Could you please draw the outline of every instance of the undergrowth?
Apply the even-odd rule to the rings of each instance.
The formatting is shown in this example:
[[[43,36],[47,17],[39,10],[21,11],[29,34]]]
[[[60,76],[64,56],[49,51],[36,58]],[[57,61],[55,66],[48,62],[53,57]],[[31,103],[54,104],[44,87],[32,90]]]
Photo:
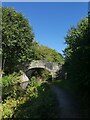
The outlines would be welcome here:
[[[23,119],[30,118],[28,119],[37,118],[41,119],[46,118],[56,118],[58,117],[57,106],[56,96],[52,92],[47,82],[43,82],[37,81],[35,77],[34,76],[30,82],[29,81],[28,87],[24,90],[19,86],[20,80],[19,76],[15,74],[11,74],[13,75],[6,76],[0,80],[2,84],[3,92],[4,92],[2,96],[3,96],[2,101],[2,109],[1,107],[0,111],[2,111],[2,119],[13,118],[11,119],[18,118]]]

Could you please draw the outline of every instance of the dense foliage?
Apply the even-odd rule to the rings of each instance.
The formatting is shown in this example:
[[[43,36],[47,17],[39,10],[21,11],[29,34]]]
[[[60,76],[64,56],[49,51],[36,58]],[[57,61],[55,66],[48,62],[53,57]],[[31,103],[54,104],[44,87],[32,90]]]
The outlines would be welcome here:
[[[7,76],[3,79],[2,77],[3,89],[4,91],[9,85],[9,90],[12,91],[12,94],[8,94],[8,92],[10,93],[7,89],[7,98],[5,98],[6,96],[6,94],[3,95],[5,99],[4,98],[2,104],[3,110],[0,107],[0,111],[2,110],[2,117],[3,119],[14,118],[18,119],[18,118],[22,119],[31,118],[40,118],[38,119],[47,118],[51,118],[58,117],[57,110],[57,104],[55,96],[50,89],[49,85],[48,84],[44,82],[45,83],[36,80],[35,77],[32,77],[32,79],[29,83],[29,85],[26,90],[18,89],[16,89],[16,87],[18,88],[16,84],[15,83],[13,87],[13,84],[15,81],[15,77],[17,80],[17,81],[19,80],[17,75],[13,74],[9,76]],[[10,82],[10,80],[12,81],[14,82]],[[13,88],[13,91],[12,89]]]
[[[15,67],[16,65],[22,63],[20,62],[30,61],[32,56],[33,55],[29,53],[32,53],[32,42],[34,38],[34,34],[32,33],[32,29],[30,25],[29,24],[28,20],[25,18],[24,17],[21,13],[17,13],[14,9],[10,8],[2,8],[2,22],[3,20],[2,25],[2,42],[3,56],[2,57],[3,61],[3,70],[6,72],[11,72],[15,70]]]
[[[33,45],[33,51],[36,51],[34,55],[34,59],[37,60],[41,60],[39,59],[44,60],[60,63],[58,64],[63,64],[64,63],[64,59],[62,55],[60,53],[56,52],[57,51],[50,48],[47,46],[40,45],[36,42],[34,42]]]
[[[90,59],[89,60],[90,53],[90,49],[89,38],[87,37],[90,37],[90,33],[89,29],[90,29],[88,25],[88,19],[86,18],[84,19],[79,23],[78,24],[76,27],[72,27],[68,32],[67,37],[66,35],[65,41],[67,45],[67,47],[64,51],[65,57],[65,65],[67,72],[67,77],[68,79],[71,83],[76,89],[77,93],[79,93],[84,96],[84,95],[87,96],[88,85],[89,79],[90,81],[88,68]]]
[[[2,86],[2,91],[3,89],[2,96],[2,100],[7,99],[8,96],[16,97],[16,93],[18,93],[19,87],[20,82],[21,82],[20,78],[20,74],[14,73],[12,74],[8,74],[10,75],[4,76],[4,77],[0,79],[0,83]]]

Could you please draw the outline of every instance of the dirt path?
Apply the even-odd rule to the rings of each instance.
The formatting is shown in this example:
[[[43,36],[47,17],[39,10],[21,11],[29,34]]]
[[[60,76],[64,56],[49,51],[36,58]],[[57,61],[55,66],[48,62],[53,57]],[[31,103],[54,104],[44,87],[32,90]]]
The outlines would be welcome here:
[[[59,106],[59,114],[60,118],[82,118],[83,117],[80,113],[80,108],[79,104],[74,96],[73,96],[67,91],[62,88],[57,87],[59,86],[51,85],[51,88],[55,94],[56,94]]]

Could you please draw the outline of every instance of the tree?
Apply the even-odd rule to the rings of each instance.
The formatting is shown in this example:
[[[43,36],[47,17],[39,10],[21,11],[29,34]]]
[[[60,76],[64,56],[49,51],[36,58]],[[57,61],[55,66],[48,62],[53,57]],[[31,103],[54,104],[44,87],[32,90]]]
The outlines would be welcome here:
[[[72,27],[68,32],[67,36],[65,37],[65,41],[67,45],[66,49],[64,50],[65,58],[65,65],[68,75],[68,80],[72,80],[71,81],[74,86],[76,86],[78,93],[79,91],[80,89],[80,92],[82,92],[82,94],[86,95],[88,86],[89,78],[90,80],[89,76],[89,72],[88,69],[90,58],[89,60],[90,52],[90,45],[88,37],[90,37],[90,32],[88,26],[89,28],[88,23],[88,19],[86,18],[84,19],[78,24],[77,23],[77,27]]]
[[[39,43],[35,42],[34,41],[33,48],[34,50],[32,51],[36,51],[34,55],[34,59],[37,60],[45,60],[53,62],[58,62],[56,63],[63,64],[64,63],[64,59],[62,55],[55,50],[52,49],[47,46],[39,45]]]
[[[9,73],[14,71],[16,66],[21,63],[26,61],[30,61],[31,60],[33,55],[31,54],[33,54],[32,47],[33,47],[32,44],[34,38],[34,34],[33,34],[31,26],[29,25],[29,21],[20,13],[16,12],[14,9],[10,8],[4,8],[3,6],[2,11],[2,41],[3,57],[2,55],[3,68],[4,72]]]

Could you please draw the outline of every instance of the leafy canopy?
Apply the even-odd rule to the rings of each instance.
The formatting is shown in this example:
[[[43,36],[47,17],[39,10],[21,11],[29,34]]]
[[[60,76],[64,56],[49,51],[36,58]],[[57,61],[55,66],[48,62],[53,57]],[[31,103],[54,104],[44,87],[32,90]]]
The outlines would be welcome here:
[[[34,59],[37,60],[45,60],[53,62],[58,62],[56,63],[63,64],[64,63],[64,59],[62,55],[55,50],[50,48],[47,46],[39,45],[36,41],[33,46],[33,50],[34,49],[33,51],[36,51],[35,54]]]
[[[82,91],[83,91],[83,95],[85,91],[87,91],[88,84],[89,80],[89,73],[88,69],[89,63],[90,50],[90,46],[88,37],[90,37],[90,33],[89,29],[90,29],[88,25],[88,20],[89,19],[85,18],[78,24],[77,25],[76,27],[72,27],[68,32],[65,38],[65,41],[67,45],[66,49],[64,50],[65,58],[65,65],[68,75],[68,79],[71,80],[72,84]]]
[[[2,25],[2,40],[3,56],[3,68],[4,70],[10,72],[10,69],[13,70],[12,68],[13,68],[19,63],[27,61],[30,61],[32,57],[32,43],[34,38],[34,34],[33,34],[31,26],[29,24],[28,20],[25,18],[24,17],[21,13],[17,13],[14,9],[10,8],[2,8],[2,22],[3,20]],[[9,68],[9,71],[8,70]]]

